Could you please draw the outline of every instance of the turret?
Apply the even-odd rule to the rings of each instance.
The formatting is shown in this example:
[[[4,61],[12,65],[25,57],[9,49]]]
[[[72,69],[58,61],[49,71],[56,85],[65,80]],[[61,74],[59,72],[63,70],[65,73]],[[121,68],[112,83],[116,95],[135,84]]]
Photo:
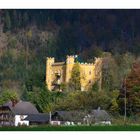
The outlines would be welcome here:
[[[48,87],[49,90],[51,90],[51,82],[52,76],[51,78],[52,64],[53,64],[55,60],[54,57],[47,57],[46,64],[46,83]]]
[[[54,57],[47,57],[47,62],[46,60],[47,65],[52,65],[54,62]]]
[[[74,55],[72,56],[67,56],[66,61],[66,82],[68,82],[71,76],[71,72],[74,64],[75,56]]]
[[[102,84],[102,68],[103,62],[103,58],[95,58],[95,64],[94,62],[95,70],[95,79],[99,81],[99,90],[101,90]]]
[[[67,54],[66,63],[67,64],[74,64],[75,56],[68,56]]]

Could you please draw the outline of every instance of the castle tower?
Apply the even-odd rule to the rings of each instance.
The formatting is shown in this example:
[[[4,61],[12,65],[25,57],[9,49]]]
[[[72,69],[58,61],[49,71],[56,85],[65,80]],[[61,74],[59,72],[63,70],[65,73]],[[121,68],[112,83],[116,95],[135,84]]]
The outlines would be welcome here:
[[[49,90],[53,89],[51,88],[52,82],[52,64],[54,64],[55,59],[52,57],[47,57],[46,64],[46,83]]]
[[[99,90],[101,90],[102,86],[102,71],[103,59],[101,58],[95,58],[95,64],[94,62],[95,70],[95,81],[97,81],[98,79],[99,83]]]
[[[65,79],[66,83],[70,81],[69,80],[71,77],[71,73],[74,63],[75,57],[73,56],[67,56],[66,61],[66,75]]]

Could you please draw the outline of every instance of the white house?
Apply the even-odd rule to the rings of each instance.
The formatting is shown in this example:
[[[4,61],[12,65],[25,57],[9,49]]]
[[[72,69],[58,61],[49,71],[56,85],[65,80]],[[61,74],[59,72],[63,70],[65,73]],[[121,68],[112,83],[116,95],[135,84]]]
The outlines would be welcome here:
[[[29,126],[29,121],[27,120],[23,120],[25,119],[29,116],[27,115],[15,115],[14,120],[15,118],[14,125],[17,126],[22,125],[20,126],[24,125]]]

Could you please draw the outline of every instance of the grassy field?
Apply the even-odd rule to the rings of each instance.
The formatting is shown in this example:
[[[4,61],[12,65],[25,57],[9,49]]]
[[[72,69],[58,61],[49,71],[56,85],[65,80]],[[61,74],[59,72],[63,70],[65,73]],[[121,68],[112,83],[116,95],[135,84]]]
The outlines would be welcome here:
[[[32,127],[2,127],[1,126],[0,131],[140,131],[140,125],[130,125],[122,126],[124,125],[120,126],[122,125],[118,126],[113,125],[111,126],[38,126],[34,127],[36,126]]]

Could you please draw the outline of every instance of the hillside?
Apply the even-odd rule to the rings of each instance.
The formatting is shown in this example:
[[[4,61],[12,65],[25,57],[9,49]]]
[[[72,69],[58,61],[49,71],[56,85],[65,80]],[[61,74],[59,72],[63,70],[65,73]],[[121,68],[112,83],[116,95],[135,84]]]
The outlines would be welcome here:
[[[2,97],[6,90],[11,90],[17,93],[19,99],[29,100],[36,104],[41,111],[46,112],[49,108],[45,109],[49,99],[45,97],[51,96],[49,92],[44,90],[45,78],[46,57],[51,56],[55,57],[57,61],[64,61],[67,54],[68,55],[72,55],[77,54],[79,57],[79,61],[93,62],[94,57],[104,57],[102,88],[103,92],[99,94],[119,93],[125,75],[127,75],[131,70],[132,65],[134,61],[139,60],[140,48],[140,32],[139,25],[140,23],[139,10],[73,10],[62,10],[0,10],[0,92]],[[90,107],[95,102],[95,107],[100,103],[103,108],[108,109],[108,107],[112,102],[116,105],[117,96],[111,98],[107,95],[103,96],[106,100],[99,98],[97,105],[95,101],[91,101],[91,104],[86,106],[86,100],[83,106]],[[76,101],[76,98],[81,98],[84,103],[84,98],[90,98],[86,95],[82,95],[83,97],[78,93],[72,96],[70,95],[65,101],[65,106],[63,106],[63,99],[56,108],[70,109],[74,107],[69,104],[69,100],[72,102]],[[93,92],[98,92],[96,83],[93,87]],[[54,98],[50,97],[51,102],[56,102],[56,94]],[[42,104],[42,100],[36,101],[36,98],[41,98],[46,104]],[[110,100],[110,104],[106,104],[108,100]],[[92,94],[88,96],[97,96]],[[106,106],[102,101],[105,101]],[[75,108],[79,107],[78,104]]]

